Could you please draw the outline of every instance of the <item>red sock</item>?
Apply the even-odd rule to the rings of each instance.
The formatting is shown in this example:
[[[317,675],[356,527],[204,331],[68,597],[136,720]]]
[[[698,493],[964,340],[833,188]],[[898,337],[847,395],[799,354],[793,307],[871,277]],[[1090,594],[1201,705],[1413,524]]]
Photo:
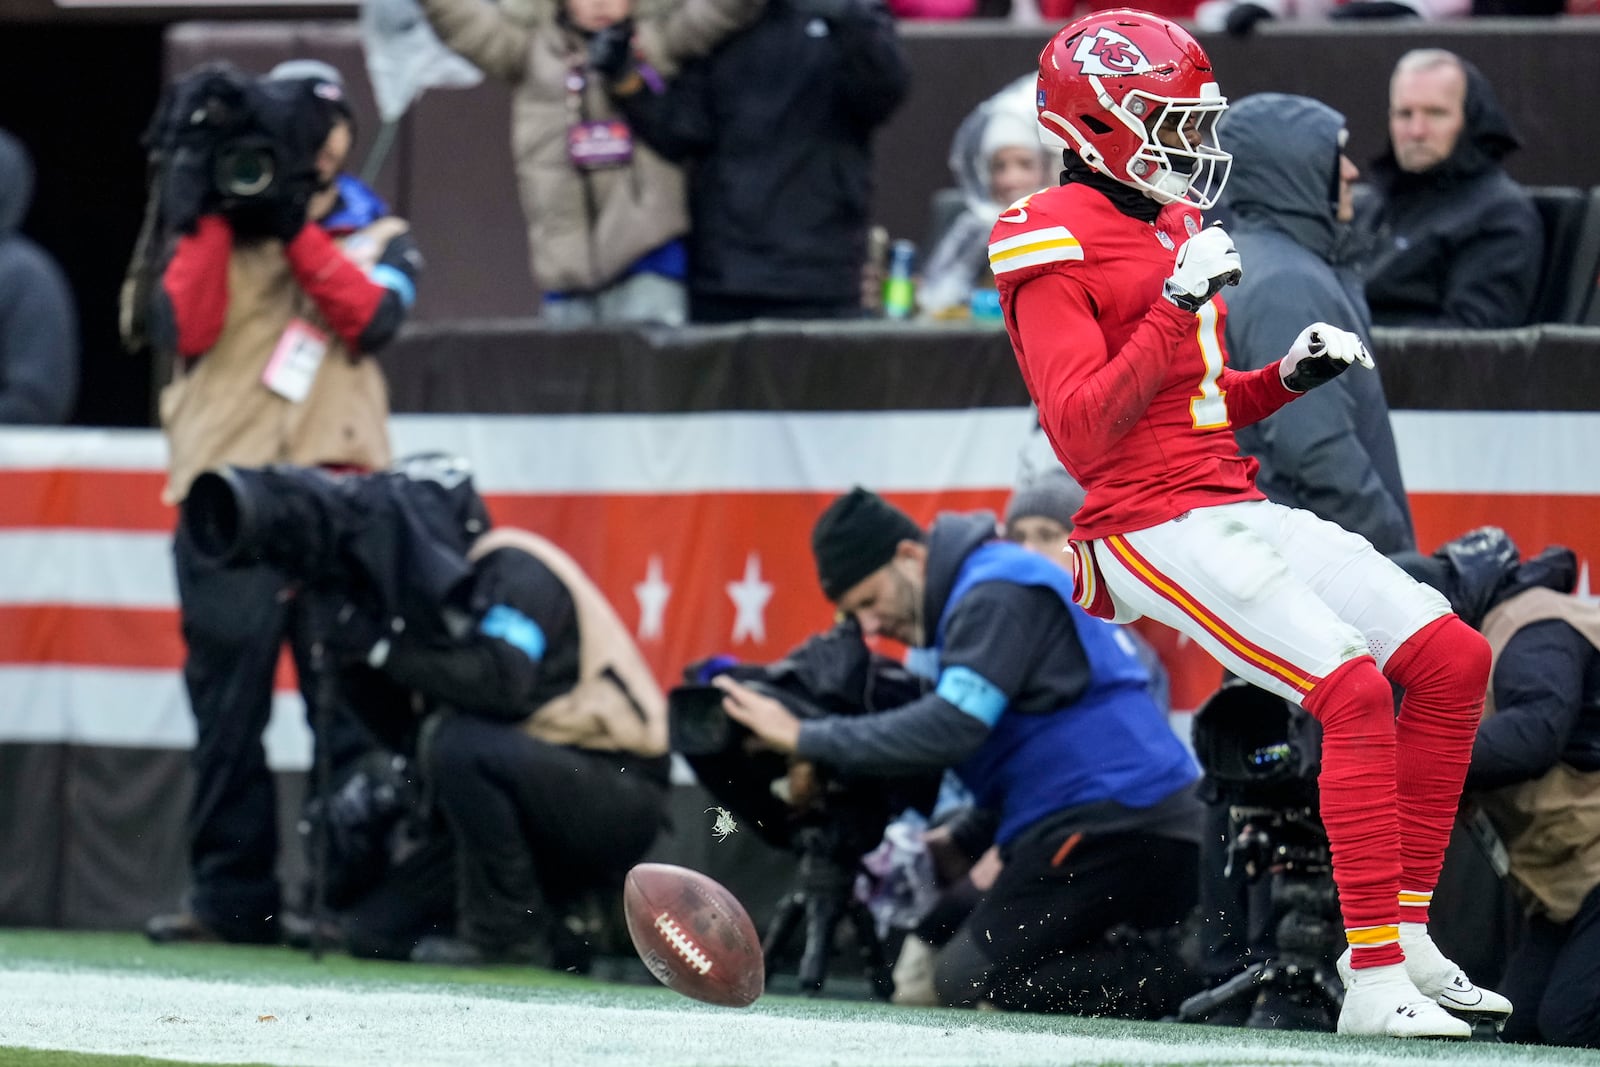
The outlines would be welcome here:
[[[1398,718],[1396,760],[1402,869],[1399,888],[1403,922],[1426,923],[1431,900],[1455,818],[1486,691],[1490,669],[1490,652],[1483,638],[1453,614],[1432,622],[1406,640],[1392,655],[1384,672],[1405,690]]]
[[[1398,943],[1400,854],[1400,832],[1396,814],[1395,737],[1392,690],[1372,658],[1363,657],[1347,662],[1323,679],[1308,695],[1303,706],[1322,724],[1322,764],[1319,780],[1321,818],[1332,848],[1334,876],[1354,967],[1361,968],[1400,963],[1404,960]]]

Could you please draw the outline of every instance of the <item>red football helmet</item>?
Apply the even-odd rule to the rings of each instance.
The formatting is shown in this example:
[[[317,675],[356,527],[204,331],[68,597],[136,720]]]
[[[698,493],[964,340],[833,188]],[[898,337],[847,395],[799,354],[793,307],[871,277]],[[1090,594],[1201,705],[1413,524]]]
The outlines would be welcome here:
[[[1206,53],[1188,32],[1164,18],[1130,8],[1096,12],[1070,24],[1055,35],[1040,55],[1037,104],[1043,142],[1074,151],[1091,167],[1164,203],[1183,202],[1205,210],[1215,204],[1231,168],[1231,156],[1217,147],[1215,122],[1226,108]]]

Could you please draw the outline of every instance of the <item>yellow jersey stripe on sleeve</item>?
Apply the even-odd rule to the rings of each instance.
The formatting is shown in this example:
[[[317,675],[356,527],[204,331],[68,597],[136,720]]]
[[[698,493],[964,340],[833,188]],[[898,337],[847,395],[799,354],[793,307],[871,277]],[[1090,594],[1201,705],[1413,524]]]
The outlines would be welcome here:
[[[1051,262],[1080,260],[1084,258],[1080,242],[1065,227],[1053,226],[992,242],[988,248],[991,270],[996,275],[1015,270]]]

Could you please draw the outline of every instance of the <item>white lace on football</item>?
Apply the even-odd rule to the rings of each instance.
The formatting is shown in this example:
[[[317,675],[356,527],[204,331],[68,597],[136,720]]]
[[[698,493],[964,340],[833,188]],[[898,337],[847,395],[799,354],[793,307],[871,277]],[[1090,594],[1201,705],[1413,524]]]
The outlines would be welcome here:
[[[694,968],[702,975],[709,973],[713,965],[710,959],[691,938],[687,936],[677,922],[664,912],[656,919],[654,924],[673,948]]]

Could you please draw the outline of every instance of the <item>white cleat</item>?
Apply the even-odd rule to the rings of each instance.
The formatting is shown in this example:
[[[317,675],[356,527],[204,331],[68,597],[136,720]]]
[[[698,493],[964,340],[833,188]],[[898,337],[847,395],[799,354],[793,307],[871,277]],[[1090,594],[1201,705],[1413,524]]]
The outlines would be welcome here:
[[[1337,961],[1346,992],[1337,1025],[1337,1032],[1344,1035],[1404,1038],[1433,1038],[1466,1039],[1472,1035],[1472,1026],[1451,1015],[1417,989],[1401,964],[1353,970],[1348,965],[1348,952]]]
[[[1409,934],[1403,924],[1400,937],[1407,973],[1420,992],[1432,998],[1442,1007],[1471,1023],[1488,1022],[1498,1030],[1503,1028],[1513,1009],[1511,1002],[1499,993],[1476,986],[1460,967],[1443,955],[1423,928],[1419,934]]]

